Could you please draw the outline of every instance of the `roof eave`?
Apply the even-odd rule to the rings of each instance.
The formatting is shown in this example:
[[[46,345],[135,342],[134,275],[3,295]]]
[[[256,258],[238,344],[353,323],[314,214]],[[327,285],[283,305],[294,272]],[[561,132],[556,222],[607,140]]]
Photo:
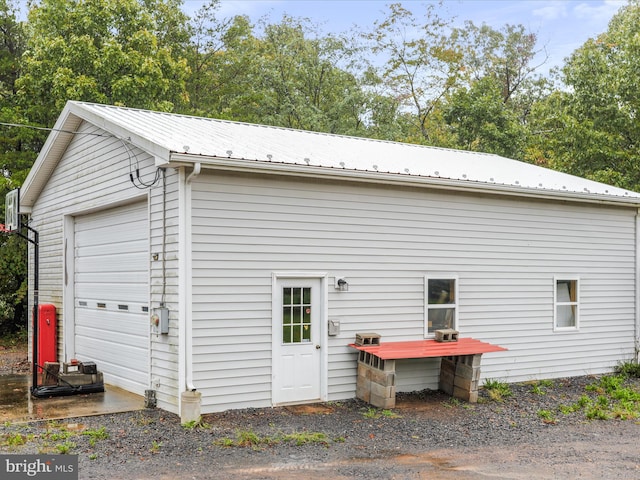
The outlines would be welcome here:
[[[21,210],[24,206],[24,213],[28,212],[37,200],[51,174],[56,167],[83,121],[90,123],[102,129],[108,133],[141,149],[154,157],[156,166],[164,166],[170,162],[170,154],[169,150],[143,137],[133,134],[126,128],[104,118],[83,107],[82,103],[69,101],[61,113],[51,132],[42,148],[21,188]]]
[[[636,208],[640,208],[640,198],[576,192],[522,187],[503,184],[425,176],[410,174],[390,173],[371,170],[361,170],[327,167],[313,165],[284,163],[256,160],[250,160],[225,157],[205,156],[181,153],[172,153],[168,166],[183,166],[198,163],[204,168],[251,173],[273,173],[316,178],[343,180],[392,185],[423,187],[487,194],[502,195],[559,201],[604,204]]]

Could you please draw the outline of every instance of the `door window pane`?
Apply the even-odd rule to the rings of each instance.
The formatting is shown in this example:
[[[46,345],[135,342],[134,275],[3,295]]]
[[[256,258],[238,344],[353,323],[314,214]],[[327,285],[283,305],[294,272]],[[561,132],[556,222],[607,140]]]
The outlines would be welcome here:
[[[294,287],[284,287],[282,296],[283,302],[283,315],[282,322],[283,326],[282,333],[282,343],[289,344],[302,343],[311,341],[311,287],[300,288]]]

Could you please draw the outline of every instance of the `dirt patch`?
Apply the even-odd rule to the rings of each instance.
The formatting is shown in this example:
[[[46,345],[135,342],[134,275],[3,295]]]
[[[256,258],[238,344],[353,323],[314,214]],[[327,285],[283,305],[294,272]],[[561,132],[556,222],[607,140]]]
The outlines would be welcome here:
[[[293,414],[300,415],[329,414],[333,413],[334,409],[331,405],[327,404],[308,404],[302,405],[288,406],[283,408]]]
[[[0,375],[26,374],[31,372],[31,363],[28,358],[28,354],[26,348],[20,347],[19,348],[13,347],[9,348],[0,346]]]

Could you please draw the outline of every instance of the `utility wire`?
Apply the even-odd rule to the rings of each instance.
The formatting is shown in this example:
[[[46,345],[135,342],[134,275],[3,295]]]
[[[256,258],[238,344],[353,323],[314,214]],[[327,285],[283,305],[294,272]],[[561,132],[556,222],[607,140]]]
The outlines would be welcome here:
[[[36,130],[47,131],[52,131],[71,134],[85,135],[89,135],[103,137],[113,137],[114,135],[109,134],[105,134],[86,132],[72,131],[61,129],[42,127],[24,124],[19,124],[4,122],[0,122],[0,126],[14,127],[21,128],[28,128]]]

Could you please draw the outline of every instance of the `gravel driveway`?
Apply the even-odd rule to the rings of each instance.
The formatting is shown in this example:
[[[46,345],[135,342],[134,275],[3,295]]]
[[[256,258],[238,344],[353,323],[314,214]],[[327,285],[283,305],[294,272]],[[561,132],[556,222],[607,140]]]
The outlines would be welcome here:
[[[45,422],[0,426],[0,452],[9,453],[68,452],[79,456],[80,479],[323,479],[465,479],[508,478],[512,479],[603,478],[640,479],[640,421],[636,419],[588,420],[585,409],[577,407],[585,396],[595,403],[600,392],[586,387],[599,382],[593,376],[553,381],[552,385],[511,385],[512,395],[501,401],[490,400],[484,390],[478,405],[455,401],[442,393],[429,391],[398,395],[398,408],[385,412],[356,400],[308,406],[237,410],[204,416],[200,425],[183,426],[175,415],[155,410]],[[640,380],[635,379],[628,386],[640,393]]]

